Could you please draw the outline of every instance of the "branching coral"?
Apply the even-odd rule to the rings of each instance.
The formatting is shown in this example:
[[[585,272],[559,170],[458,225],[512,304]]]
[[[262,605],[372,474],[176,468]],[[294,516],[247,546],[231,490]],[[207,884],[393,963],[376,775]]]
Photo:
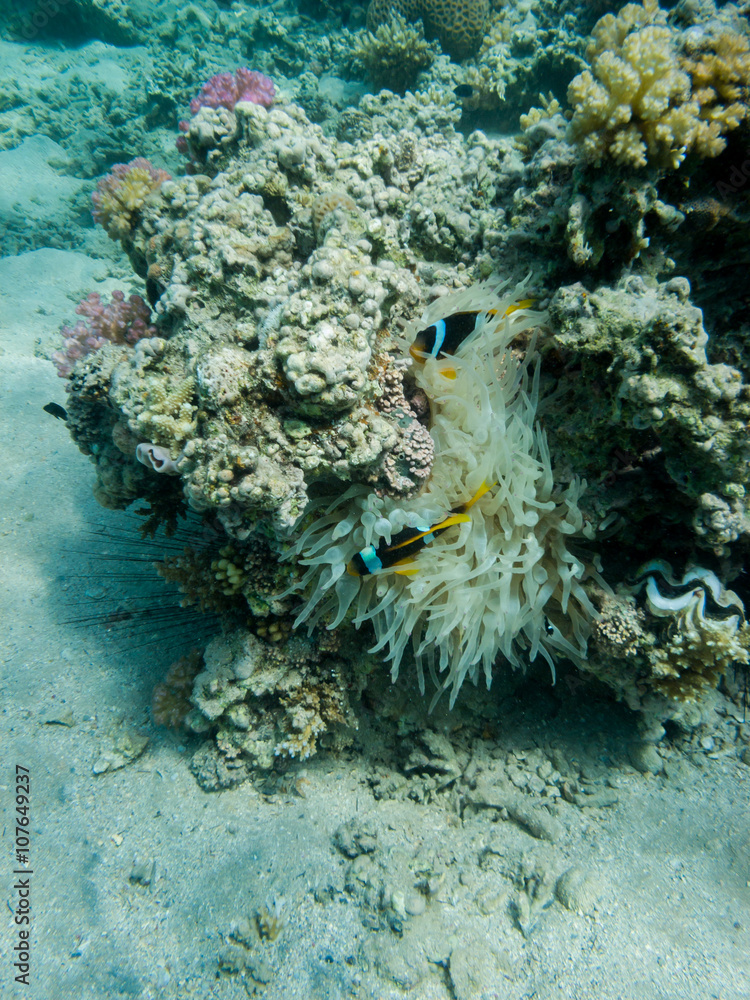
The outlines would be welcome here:
[[[582,587],[585,565],[568,550],[565,537],[582,533],[583,520],[577,503],[582,487],[575,481],[564,492],[555,490],[545,435],[535,422],[538,387],[529,374],[533,351],[520,363],[511,352],[512,338],[541,317],[519,309],[507,320],[501,318],[523,289],[504,294],[492,284],[438,300],[419,320],[422,327],[461,309],[489,310],[480,321],[478,332],[444,363],[431,358],[415,373],[416,382],[430,400],[435,458],[427,490],[412,502],[399,503],[353,488],[329,505],[294,543],[292,552],[308,570],[303,583],[312,590],[297,622],[333,615],[329,628],[335,627],[353,605],[355,626],[372,620],[378,640],[372,651],[387,649],[394,679],[409,639],[415,651],[421,679],[423,661],[446,674],[441,689],[450,688],[453,702],[465,677],[477,680],[481,669],[489,685],[498,652],[515,667],[521,665],[520,650],[527,650],[531,660],[540,652],[552,666],[556,652],[575,658],[584,657],[592,607]],[[405,526],[435,525],[484,485],[491,487],[470,509],[469,520],[434,538],[403,573],[381,571],[363,578],[346,573],[346,566],[357,552],[384,539],[386,543]]]
[[[579,144],[585,159],[598,165],[607,157],[624,166],[642,168],[648,164],[667,169],[677,169],[690,151],[704,157],[717,156],[726,146],[725,133],[737,127],[746,115],[750,69],[747,40],[725,31],[688,36],[694,54],[685,56],[682,51],[684,43],[681,33],[666,23],[666,17],[655,0],[644,0],[643,5],[627,4],[617,16],[608,13],[595,25],[587,51],[592,66],[571,81],[567,96],[574,110],[569,132],[571,140]]]
[[[352,54],[354,61],[362,66],[376,87],[386,86],[393,91],[400,92],[413,85],[419,72],[428,68],[433,62],[439,51],[438,46],[427,43],[420,25],[412,25],[396,13],[391,19],[379,25],[375,31],[364,31],[357,36]]]
[[[427,38],[437,38],[444,50],[457,59],[463,59],[475,53],[482,38],[489,12],[489,0],[371,0],[367,14],[367,28],[374,33],[379,26],[385,24],[395,15],[401,15],[407,21],[422,20]]]
[[[712,144],[710,148],[720,152],[726,142],[718,137],[738,127],[747,117],[750,94],[750,41],[747,36],[721,25],[712,25],[705,28],[697,27],[686,32],[685,50],[687,54],[681,60],[681,67],[692,78],[692,98],[699,105],[701,121],[706,123],[706,134],[711,136]],[[702,155],[717,155],[714,151]]]
[[[121,240],[128,237],[138,220],[139,215],[147,198],[160,187],[163,182],[171,177],[166,171],[156,168],[146,159],[139,157],[126,164],[115,164],[110,173],[98,181],[96,190],[92,195],[92,214],[94,221],[103,226],[112,239]]]
[[[72,326],[64,325],[60,331],[63,338],[63,347],[51,356],[60,377],[69,377],[76,361],[103,347],[107,343],[133,345],[143,338],[154,337],[157,328],[149,324],[151,312],[149,306],[139,295],[133,294],[126,300],[123,291],[114,290],[110,304],[104,303],[98,293],[90,293],[76,308],[76,313],[86,318]]]

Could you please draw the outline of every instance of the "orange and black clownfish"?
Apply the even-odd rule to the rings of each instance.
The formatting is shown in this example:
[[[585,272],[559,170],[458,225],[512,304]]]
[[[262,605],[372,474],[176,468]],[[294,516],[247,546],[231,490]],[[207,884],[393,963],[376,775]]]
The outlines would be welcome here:
[[[470,500],[452,509],[447,517],[435,525],[422,525],[405,528],[392,537],[387,544],[384,539],[376,546],[370,545],[358,552],[348,564],[346,568],[349,575],[362,577],[385,570],[403,574],[415,572],[418,568],[411,558],[416,555],[439,534],[456,524],[469,521],[470,517],[466,512],[492,487],[483,482],[479,489]]]
[[[455,353],[460,346],[476,329],[483,316],[497,316],[497,310],[481,310],[455,313],[437,321],[418,332],[409,350],[412,357],[422,363],[429,357],[440,359]],[[530,298],[517,301],[505,310],[503,317],[510,316],[513,312],[530,307],[537,300]]]

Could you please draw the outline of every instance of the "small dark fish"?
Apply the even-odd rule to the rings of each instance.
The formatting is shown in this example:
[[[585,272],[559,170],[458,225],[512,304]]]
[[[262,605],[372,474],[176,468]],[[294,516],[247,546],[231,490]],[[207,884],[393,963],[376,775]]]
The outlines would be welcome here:
[[[66,421],[68,417],[67,412],[62,406],[54,402],[50,402],[43,407],[44,411],[61,420]]]
[[[453,525],[469,521],[470,517],[466,512],[492,487],[483,482],[475,495],[468,501],[452,509],[449,516],[434,526],[424,525],[404,529],[393,536],[389,544],[382,539],[378,546],[370,545],[356,554],[347,566],[347,572],[353,576],[367,576],[382,570],[392,570],[397,573],[406,574],[416,572],[418,568],[411,557],[417,554],[438,535]]]
[[[465,83],[454,86],[454,94],[459,98],[469,98],[474,94],[474,89],[472,85]]]

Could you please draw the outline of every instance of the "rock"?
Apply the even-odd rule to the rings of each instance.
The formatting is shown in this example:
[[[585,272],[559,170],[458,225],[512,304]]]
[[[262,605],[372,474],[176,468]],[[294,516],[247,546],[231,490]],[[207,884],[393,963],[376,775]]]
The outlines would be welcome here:
[[[341,825],[334,834],[333,839],[335,846],[347,857],[354,858],[359,855],[373,852],[377,846],[377,832],[371,824],[362,820],[352,819]]]
[[[545,840],[555,844],[563,834],[563,825],[543,808],[536,808],[521,802],[509,803],[506,807],[511,818],[535,838]]]
[[[246,959],[246,968],[253,980],[263,985],[268,984],[272,979],[274,974],[273,969],[269,961],[263,956],[258,956],[251,954]]]
[[[249,771],[246,763],[239,758],[231,759],[227,758],[208,740],[195,753],[191,761],[190,768],[201,788],[207,791],[215,791],[220,789],[233,787],[247,779]]]
[[[125,733],[114,740],[111,748],[102,751],[94,763],[92,768],[94,775],[120,769],[130,764],[143,754],[149,742],[149,737],[136,734]]]
[[[614,789],[608,788],[600,788],[596,789],[590,788],[588,793],[584,792],[571,793],[566,800],[579,807],[598,808],[611,807],[619,801],[619,795]]]
[[[129,877],[129,882],[141,885],[145,887],[150,886],[154,881],[156,870],[156,863],[155,859],[151,859],[135,858]]]
[[[605,882],[601,875],[581,865],[574,865],[561,875],[555,886],[555,894],[559,902],[567,909],[580,914],[592,915],[606,887]]]
[[[245,966],[246,953],[244,949],[237,945],[231,944],[226,944],[220,951],[218,957],[218,963],[220,970],[229,973],[239,973]]]
[[[485,942],[470,941],[469,943],[454,949],[451,954],[448,968],[453,994],[457,1000],[478,1000],[482,997],[492,997],[501,1000],[506,997],[511,998],[510,981],[512,974],[509,961],[504,957],[493,952]]]
[[[629,748],[629,754],[630,760],[634,768],[642,773],[660,774],[663,769],[663,762],[653,743],[641,741],[632,743]]]
[[[413,935],[405,935],[401,938],[373,941],[368,950],[379,973],[385,979],[391,981],[403,990],[410,990],[417,986],[429,971],[422,949],[421,942]]]

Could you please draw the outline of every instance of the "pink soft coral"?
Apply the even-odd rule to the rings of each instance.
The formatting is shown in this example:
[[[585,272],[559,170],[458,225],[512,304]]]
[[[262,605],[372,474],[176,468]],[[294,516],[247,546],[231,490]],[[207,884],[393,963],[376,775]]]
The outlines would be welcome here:
[[[195,115],[202,107],[217,108],[222,107],[232,111],[238,102],[245,101],[269,107],[275,99],[275,87],[270,78],[259,72],[240,67],[234,74],[224,73],[213,76],[203,87],[199,96],[193,99],[190,104],[191,115]]]
[[[203,85],[201,93],[190,102],[190,113],[194,116],[203,108],[224,108],[232,112],[238,102],[245,101],[268,107],[272,104],[275,98],[275,87],[270,78],[259,72],[240,67],[234,74],[226,73],[215,75]],[[189,145],[185,135],[179,135],[176,143],[178,150],[185,155],[189,155]],[[181,133],[187,133],[190,128],[190,122],[181,119],[178,124]]]
[[[76,313],[86,318],[87,322],[80,320],[72,327],[64,325],[61,330],[63,341],[62,349],[53,353],[52,358],[60,377],[68,377],[77,360],[99,349],[106,343],[133,345],[142,338],[155,336],[156,328],[149,324],[150,308],[141,296],[133,294],[126,300],[123,291],[114,290],[110,304],[103,303],[98,293],[90,293],[76,308]]]

